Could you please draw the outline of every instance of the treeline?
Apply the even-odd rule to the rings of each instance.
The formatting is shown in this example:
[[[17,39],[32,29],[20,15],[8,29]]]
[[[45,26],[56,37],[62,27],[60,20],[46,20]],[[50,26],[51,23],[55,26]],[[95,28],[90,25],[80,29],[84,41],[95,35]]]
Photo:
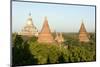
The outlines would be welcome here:
[[[67,39],[67,37],[64,38],[66,38],[64,43],[60,44],[55,44],[57,43],[52,44],[38,43],[37,41],[37,37],[27,38],[29,39],[23,39],[23,36],[17,35],[18,34],[13,34],[12,37],[13,40],[11,41],[13,41],[12,45],[13,43],[12,48],[12,62],[14,63],[11,63],[15,66],[24,65],[31,65],[44,64],[48,64],[63,63],[81,62],[86,62],[95,61],[96,59],[96,50],[95,39],[95,35],[91,34],[91,41],[87,43],[81,43],[77,41],[79,40],[71,39]]]

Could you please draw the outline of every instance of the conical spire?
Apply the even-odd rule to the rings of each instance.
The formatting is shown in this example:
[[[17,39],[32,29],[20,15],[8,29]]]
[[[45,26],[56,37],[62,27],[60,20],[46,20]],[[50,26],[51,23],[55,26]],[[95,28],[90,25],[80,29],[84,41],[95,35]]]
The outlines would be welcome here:
[[[78,32],[86,32],[86,30],[83,22],[83,20],[81,24],[80,31]]]
[[[54,40],[50,30],[48,22],[47,17],[45,17],[43,26],[41,31],[38,37],[38,41],[39,43],[43,42],[46,43],[50,43],[54,42]]]
[[[41,32],[42,33],[51,33],[50,28],[48,22],[47,17],[45,17],[43,26]]]
[[[79,32],[79,41],[82,42],[88,42],[89,41],[88,34],[85,28],[83,21],[82,22]]]

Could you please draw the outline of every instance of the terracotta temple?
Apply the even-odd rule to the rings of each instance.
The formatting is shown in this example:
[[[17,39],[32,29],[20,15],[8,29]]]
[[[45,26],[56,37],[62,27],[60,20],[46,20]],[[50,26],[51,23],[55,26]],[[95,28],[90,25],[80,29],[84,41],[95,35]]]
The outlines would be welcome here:
[[[38,38],[38,42],[41,43],[53,43],[54,41],[54,39],[50,30],[50,28],[48,22],[47,17],[45,17],[44,22],[42,29],[39,34]]]
[[[79,41],[82,42],[89,42],[89,37],[87,32],[83,23],[83,20],[79,31]]]

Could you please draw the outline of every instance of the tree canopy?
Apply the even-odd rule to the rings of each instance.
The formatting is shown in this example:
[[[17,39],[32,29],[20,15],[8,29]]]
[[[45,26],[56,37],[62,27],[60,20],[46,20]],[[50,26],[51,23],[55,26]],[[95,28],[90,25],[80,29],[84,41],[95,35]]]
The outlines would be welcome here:
[[[96,45],[94,39],[95,41],[95,36],[91,35],[91,39],[90,42],[86,43],[81,43],[76,39],[78,38],[73,39],[73,37],[67,38],[65,35],[65,39],[66,38],[64,43],[60,44],[60,45],[56,43],[38,43],[37,41],[37,37],[31,37],[30,39],[26,40],[23,39],[23,36],[15,34],[14,33],[12,37],[13,41],[12,39],[13,44],[12,51],[12,55],[13,65],[26,65],[41,64],[48,64],[61,63],[65,63],[80,62],[86,62],[95,61],[96,59]]]

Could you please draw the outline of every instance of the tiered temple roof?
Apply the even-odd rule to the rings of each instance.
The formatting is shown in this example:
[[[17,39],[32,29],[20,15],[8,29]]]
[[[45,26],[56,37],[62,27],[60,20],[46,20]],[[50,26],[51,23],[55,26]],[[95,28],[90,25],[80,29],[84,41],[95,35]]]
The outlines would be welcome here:
[[[19,35],[30,36],[38,36],[38,31],[34,24],[33,23],[32,19],[31,14],[29,14],[29,18],[27,20],[26,24],[21,31],[20,33],[19,31]]]

